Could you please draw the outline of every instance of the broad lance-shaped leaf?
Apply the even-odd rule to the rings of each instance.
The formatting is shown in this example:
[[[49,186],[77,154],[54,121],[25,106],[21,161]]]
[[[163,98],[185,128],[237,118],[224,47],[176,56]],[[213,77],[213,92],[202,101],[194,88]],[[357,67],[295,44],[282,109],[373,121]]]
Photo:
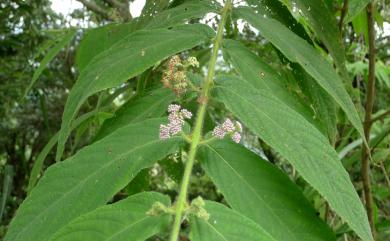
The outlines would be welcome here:
[[[268,162],[260,158],[259,156],[242,146],[229,141],[216,141],[209,144],[202,146],[200,150],[200,162],[206,173],[213,181],[224,196],[228,204],[235,210],[256,222],[261,228],[265,230],[277,241],[329,241],[336,240],[335,236],[328,226],[319,218],[318,218],[314,209],[296,185],[285,174]]]
[[[210,201],[205,201],[205,209],[209,215],[209,219],[207,220],[193,216],[190,217],[190,222],[191,228],[190,237],[191,241],[264,241],[277,241],[272,236],[250,219],[231,209],[219,203]]]
[[[83,37],[78,46],[77,51],[75,62],[79,72],[82,72],[87,65],[91,62],[93,58],[119,41],[125,37],[131,34],[135,29],[133,21],[128,23],[116,24],[110,24],[97,28],[87,30]]]
[[[35,71],[29,85],[26,89],[24,94],[24,98],[26,96],[33,86],[44,70],[48,64],[66,45],[70,43],[76,34],[77,33],[76,29],[69,29],[61,38],[47,53],[40,63],[38,68]]]
[[[333,9],[328,8],[328,4],[322,0],[313,0],[309,1],[305,0],[296,0],[295,2],[297,6],[302,12],[307,19],[310,25],[319,39],[323,42],[333,58],[336,65],[344,77],[348,79],[348,75],[345,63],[345,52],[340,36],[340,32],[338,28],[336,18]],[[350,82],[347,83],[350,85]]]
[[[174,8],[168,9],[155,16],[146,26],[145,29],[157,28],[161,27],[172,26],[183,23],[184,20],[188,20],[196,18],[201,18],[208,13],[213,12],[218,12],[220,7],[218,3],[207,0],[192,0],[194,1],[189,1],[182,4]]]
[[[143,28],[143,24],[148,23],[144,28],[145,29],[166,28],[182,24],[189,20],[196,18],[201,18],[210,12],[216,12],[218,8],[215,5],[208,1],[195,1],[197,0],[183,3],[177,7],[165,10],[152,17],[148,15],[148,19],[141,20],[137,18],[128,23],[117,24],[109,24],[102,27],[87,30],[86,34],[83,37],[78,47],[76,58],[76,65],[81,73],[84,69],[93,58],[113,45],[125,37],[130,35],[135,31]],[[155,7],[155,1],[150,1],[151,5]],[[154,8],[153,11],[146,14],[154,13]],[[145,23],[141,24],[139,22],[145,21]]]
[[[241,7],[234,10],[240,19],[241,18],[247,21],[256,28],[260,30],[261,34],[282,52],[290,61],[299,63],[318,83],[340,106],[344,111],[353,125],[358,131],[360,135],[364,138],[364,134],[362,126],[361,120],[349,96],[342,83],[342,80],[333,68],[331,64],[327,61],[309,44],[304,40],[295,34],[279,22],[273,19],[265,17],[256,13],[248,7]]]
[[[353,20],[357,15],[363,11],[365,11],[365,8],[370,1],[371,0],[349,0],[348,9],[348,11],[345,23],[347,23]]]
[[[163,215],[153,216],[146,214],[152,207],[154,203],[159,202],[170,207],[170,201],[169,197],[155,192],[145,192],[131,196],[126,199],[110,205],[104,206],[77,218],[56,233],[49,241],[125,241],[144,240],[154,235],[164,231],[169,226],[171,218],[169,215]]]
[[[74,219],[81,215],[93,210],[109,201],[113,195],[126,186],[129,181],[142,169],[149,167],[158,160],[176,151],[182,140],[177,136],[164,141],[159,140],[159,126],[165,119],[158,119],[152,119],[123,127],[101,140],[80,150],[77,154],[64,161],[49,167],[45,174],[20,207],[8,230],[5,241],[41,241],[48,240],[54,233]]]
[[[321,129],[320,123],[313,118],[314,113],[309,106],[303,104],[294,93],[288,90],[286,81],[283,81],[282,76],[273,69],[258,56],[252,52],[241,43],[233,40],[224,40],[223,45],[223,50],[225,55],[231,63],[240,76],[249,81],[257,88],[267,91],[272,94],[293,109],[300,113],[309,121]]]
[[[252,131],[278,152],[292,164],[305,180],[309,183],[325,198],[336,213],[349,224],[349,226],[365,241],[372,241],[370,229],[365,210],[349,178],[348,174],[341,164],[335,151],[324,136],[313,126],[300,115],[288,107],[266,91],[256,89],[246,81],[232,76],[226,77],[220,80],[216,89],[219,100],[223,102],[229,110],[230,110]]]
[[[70,132],[71,123],[79,108],[86,99],[93,94],[105,89],[116,86],[141,73],[158,62],[174,54],[196,46],[207,41],[214,36],[214,32],[209,26],[201,24],[179,26],[171,29],[165,29],[143,30],[137,31],[119,41],[113,46],[95,57],[81,74],[70,93],[64,109],[61,129],[58,142],[56,160],[61,158],[64,148],[65,143]]]
[[[115,113],[113,117],[105,121],[103,125],[99,131],[95,139],[97,140],[100,139],[119,128],[131,122],[133,123],[138,122],[144,120],[148,118],[152,118],[161,117],[166,111],[167,106],[173,101],[175,100],[175,96],[171,90],[167,89],[157,89],[143,96],[130,100],[118,109]]]

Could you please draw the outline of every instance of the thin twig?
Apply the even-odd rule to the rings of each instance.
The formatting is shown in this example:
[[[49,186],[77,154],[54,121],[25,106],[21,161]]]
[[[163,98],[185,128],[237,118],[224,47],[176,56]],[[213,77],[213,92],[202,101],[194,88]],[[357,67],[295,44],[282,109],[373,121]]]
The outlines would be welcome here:
[[[387,111],[383,113],[378,116],[371,119],[371,124],[372,124],[377,121],[380,120],[381,120],[388,115],[390,115],[390,110],[387,110]]]
[[[387,173],[387,171],[383,163],[383,161],[380,161],[380,165],[381,171],[382,171],[388,186],[390,187],[390,179]]]
[[[106,19],[111,21],[115,21],[114,17],[110,15],[107,11],[102,8],[93,1],[83,0],[76,0],[82,3],[87,9],[96,13],[100,15]]]
[[[366,139],[369,143],[369,138],[372,124],[371,120],[372,118],[372,113],[375,95],[375,39],[374,16],[374,1],[372,1],[368,4],[367,9],[368,28],[369,36],[368,42],[369,46],[369,70],[368,77],[367,96],[365,106],[365,110],[364,131]],[[363,192],[365,200],[365,204],[368,218],[370,225],[372,234],[375,240],[375,227],[373,211],[373,199],[371,191],[370,170],[370,165],[369,160],[370,150],[363,143],[362,148],[362,163],[361,172],[363,184]]]
[[[103,0],[112,6],[113,7],[117,9],[123,20],[123,21],[128,22],[128,21],[132,20],[132,16],[129,9],[129,1],[127,1],[123,3],[116,0]]]
[[[347,13],[349,4],[349,0],[344,0],[343,5],[341,11],[340,19],[339,22],[339,26],[340,34],[342,34],[342,30],[344,22],[345,17]]]

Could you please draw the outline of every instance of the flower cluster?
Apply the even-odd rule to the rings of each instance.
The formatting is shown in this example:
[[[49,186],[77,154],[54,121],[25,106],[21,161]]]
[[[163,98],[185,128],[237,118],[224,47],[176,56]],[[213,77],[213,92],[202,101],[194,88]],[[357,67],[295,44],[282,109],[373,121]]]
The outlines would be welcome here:
[[[163,76],[161,81],[162,81],[164,87],[172,89],[177,96],[179,96],[185,93],[189,84],[189,81],[186,75],[186,68],[191,66],[194,67],[199,67],[199,63],[195,57],[189,57],[183,64],[179,56],[175,55],[169,59],[168,64],[168,68],[164,71]]]
[[[229,135],[232,139],[234,142],[239,143],[241,139],[242,126],[240,122],[236,121],[234,122],[228,118],[228,119],[225,120],[222,125],[219,125],[215,127],[212,134],[213,134],[213,136],[219,139],[222,139],[226,136],[224,135]]]
[[[180,133],[185,122],[185,119],[191,119],[192,117],[192,113],[186,109],[182,108],[180,105],[174,104],[172,104],[168,106],[168,110],[169,114],[168,117],[169,123],[165,125],[163,124],[160,125],[160,139],[164,140],[169,138],[174,135]]]

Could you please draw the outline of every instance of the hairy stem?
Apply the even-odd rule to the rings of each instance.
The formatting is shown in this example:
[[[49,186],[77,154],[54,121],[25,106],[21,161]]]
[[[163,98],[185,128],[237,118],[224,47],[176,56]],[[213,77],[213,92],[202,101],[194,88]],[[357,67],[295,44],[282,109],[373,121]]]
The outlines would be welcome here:
[[[193,130],[192,136],[192,140],[190,146],[190,150],[188,155],[188,159],[186,163],[182,181],[180,189],[179,195],[176,202],[176,210],[175,217],[172,230],[171,232],[170,241],[177,241],[179,233],[184,210],[187,202],[187,197],[188,187],[194,162],[199,144],[202,138],[202,129],[210,92],[213,84],[213,80],[215,72],[215,68],[218,55],[219,48],[222,40],[224,28],[228,12],[232,6],[231,0],[227,0],[224,7],[222,11],[222,16],[218,26],[217,33],[216,37],[214,41],[213,50],[209,65],[208,72],[202,87],[202,92],[199,98],[199,106]]]
[[[374,3],[373,1],[368,4],[367,8],[368,24],[369,40],[368,38],[369,46],[369,68],[368,79],[367,94],[365,108],[364,131],[366,139],[369,143],[370,130],[372,125],[372,113],[374,101],[375,93],[375,41],[374,16]],[[373,210],[373,200],[371,191],[370,174],[370,165],[369,160],[370,150],[363,143],[362,148],[362,163],[361,172],[363,184],[363,189],[367,214],[371,229],[374,238],[375,240],[375,228]]]

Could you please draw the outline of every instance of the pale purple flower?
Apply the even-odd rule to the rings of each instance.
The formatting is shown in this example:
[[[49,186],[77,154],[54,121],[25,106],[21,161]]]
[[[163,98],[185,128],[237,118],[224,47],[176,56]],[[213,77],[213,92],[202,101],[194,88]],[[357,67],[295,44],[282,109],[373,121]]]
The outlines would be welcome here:
[[[233,141],[237,143],[239,143],[241,139],[241,134],[238,132],[234,132],[234,133],[231,138],[232,138]]]
[[[160,139],[164,140],[169,138],[173,135],[180,133],[185,122],[184,119],[189,119],[192,117],[192,113],[186,109],[181,109],[183,108],[179,105],[175,104],[172,104],[168,106],[168,113],[169,111],[168,119],[169,123],[166,125],[160,125]]]
[[[178,112],[181,108],[181,106],[176,104],[170,104],[168,107],[168,112],[170,113],[174,112]]]
[[[241,139],[242,125],[240,122],[236,121],[234,122],[228,118],[228,119],[225,120],[222,125],[219,125],[215,127],[212,133],[213,136],[219,139],[223,139],[226,134],[227,136],[227,134],[231,137],[234,142],[239,143]]]
[[[170,130],[169,126],[161,124],[160,127],[160,131],[159,136],[161,140],[164,140],[170,138]]]
[[[223,124],[222,123],[222,128],[227,132],[231,132],[235,130],[235,126],[233,122],[228,118],[228,120],[227,118]]]
[[[219,125],[215,127],[212,133],[213,136],[219,139],[223,139],[226,134],[225,130],[220,126]]]
[[[185,119],[191,119],[192,117],[192,113],[186,109],[181,109],[181,111],[180,112]]]

